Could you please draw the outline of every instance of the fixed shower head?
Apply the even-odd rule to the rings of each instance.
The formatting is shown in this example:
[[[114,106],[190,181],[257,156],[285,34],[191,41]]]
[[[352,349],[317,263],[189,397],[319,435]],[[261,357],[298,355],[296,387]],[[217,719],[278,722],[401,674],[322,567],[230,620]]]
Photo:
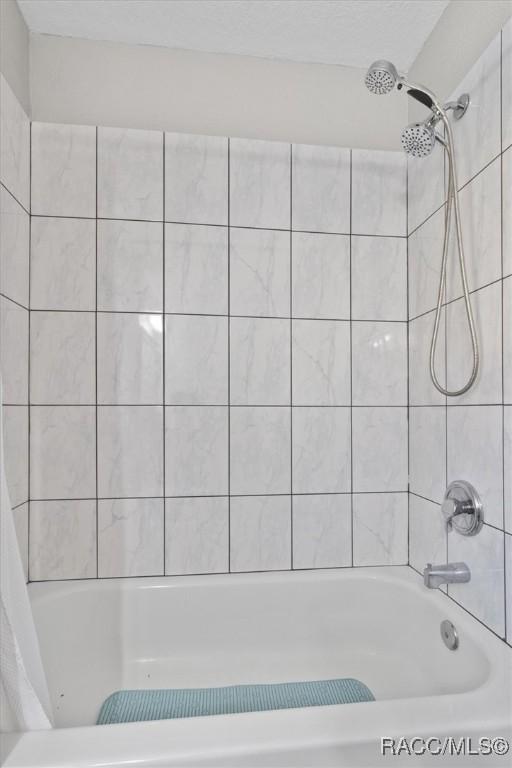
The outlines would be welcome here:
[[[436,136],[435,129],[430,121],[425,122],[411,123],[402,131],[401,138],[402,146],[406,153],[418,158],[422,158],[427,156],[433,151],[436,141]]]
[[[383,95],[391,92],[399,80],[399,76],[395,67],[391,62],[384,60],[376,60],[368,69],[365,79],[366,86],[371,93],[378,95]]]

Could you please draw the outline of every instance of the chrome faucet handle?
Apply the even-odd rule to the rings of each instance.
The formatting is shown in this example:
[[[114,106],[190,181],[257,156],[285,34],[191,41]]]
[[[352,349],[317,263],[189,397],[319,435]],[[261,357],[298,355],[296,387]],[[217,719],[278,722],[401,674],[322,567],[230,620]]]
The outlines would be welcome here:
[[[448,487],[441,508],[445,523],[448,531],[454,530],[462,535],[469,536],[474,535],[480,531],[483,524],[483,508],[478,494],[471,484],[465,481],[458,480],[451,483]]]
[[[447,528],[451,530],[453,526],[453,520],[456,516],[464,514],[472,515],[473,511],[473,505],[471,501],[463,501],[449,497],[450,498],[445,497],[441,507],[441,510],[445,520]]]
[[[451,530],[453,525],[452,522],[453,517],[456,515],[457,508],[457,504],[455,500],[450,498],[445,498],[441,506],[441,511],[443,515],[447,529]]]

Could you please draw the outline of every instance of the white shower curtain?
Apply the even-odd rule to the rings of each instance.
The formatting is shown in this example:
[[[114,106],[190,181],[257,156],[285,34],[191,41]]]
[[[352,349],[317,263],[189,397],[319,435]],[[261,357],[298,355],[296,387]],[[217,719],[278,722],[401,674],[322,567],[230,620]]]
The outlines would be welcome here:
[[[10,713],[9,726],[16,730],[48,729],[52,727],[51,705],[25,580],[6,481],[3,441],[3,412],[0,380],[0,587],[0,664],[1,696],[3,706],[7,705]]]

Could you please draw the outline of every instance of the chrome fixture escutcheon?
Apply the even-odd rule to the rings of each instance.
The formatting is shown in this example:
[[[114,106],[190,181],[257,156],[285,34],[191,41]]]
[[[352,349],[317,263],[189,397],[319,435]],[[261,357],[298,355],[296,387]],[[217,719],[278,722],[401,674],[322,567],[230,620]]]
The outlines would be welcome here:
[[[440,629],[442,639],[444,643],[449,650],[456,650],[459,646],[459,639],[457,631],[453,623],[446,619],[441,622]]]
[[[469,482],[462,480],[455,480],[447,488],[441,508],[448,531],[454,530],[461,535],[468,536],[476,535],[481,530],[483,523],[483,507],[479,496],[476,490]]]

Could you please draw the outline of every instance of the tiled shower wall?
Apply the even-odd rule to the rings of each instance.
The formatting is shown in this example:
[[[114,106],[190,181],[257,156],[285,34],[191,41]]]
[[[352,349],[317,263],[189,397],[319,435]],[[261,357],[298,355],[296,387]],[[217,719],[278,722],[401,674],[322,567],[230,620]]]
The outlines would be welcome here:
[[[473,575],[470,584],[448,586],[448,594],[501,637],[512,644],[512,22],[508,23],[452,95],[468,92],[472,100],[467,115],[453,126],[458,168],[462,224],[472,304],[480,346],[481,366],[477,382],[467,394],[446,400],[431,385],[428,373],[428,356],[436,303],[443,235],[443,187],[445,183],[442,152],[436,151],[428,159],[409,162],[408,211],[409,215],[410,457],[410,565],[421,572],[426,562],[466,561]],[[444,384],[453,389],[461,387],[470,374],[472,359],[456,252],[452,246],[436,368]],[[484,507],[485,524],[478,536],[467,538],[445,532],[439,507],[447,484],[458,478],[471,482],[480,494]]]
[[[28,380],[29,358],[29,238],[30,223],[29,210],[30,125],[29,121],[4,78],[0,74],[0,370],[2,374],[3,420],[5,467],[10,498],[24,566],[27,573],[28,553],[28,471],[29,399]]]
[[[407,348],[406,163],[401,153],[359,151],[141,131],[33,123],[31,165],[30,508],[30,580],[394,564],[407,563]]]

